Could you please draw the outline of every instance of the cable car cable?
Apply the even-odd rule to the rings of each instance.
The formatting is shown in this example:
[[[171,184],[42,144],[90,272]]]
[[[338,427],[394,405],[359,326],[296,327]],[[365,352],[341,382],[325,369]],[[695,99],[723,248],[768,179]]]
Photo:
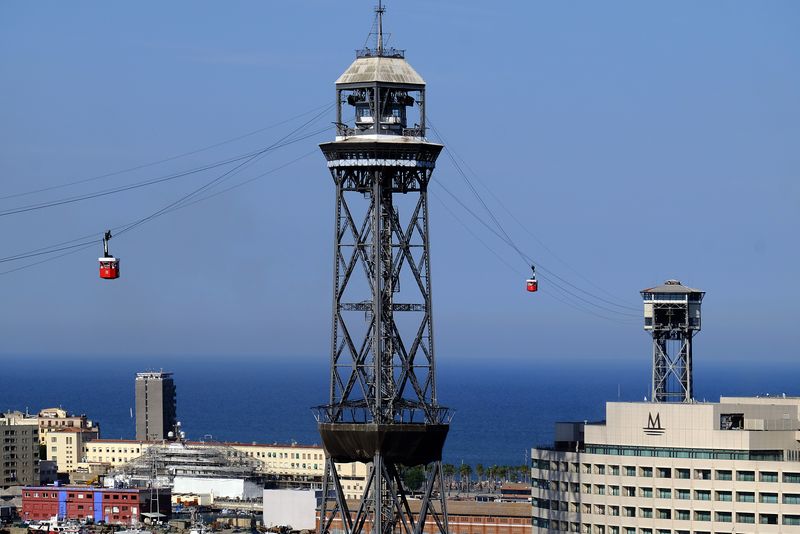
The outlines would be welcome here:
[[[3,211],[0,211],[0,217],[33,211],[92,199],[132,190],[169,181],[189,175],[194,174],[257,156],[267,151],[277,149],[326,131],[327,127],[306,136],[288,141],[284,143],[272,146],[232,158],[189,170],[131,184],[62,199],[24,206]]]
[[[488,223],[485,221],[448,189],[441,181],[437,181],[436,184],[443,189],[464,209],[468,212],[491,232],[519,254],[527,264],[536,263],[540,270],[560,280],[562,279],[545,268],[516,247]],[[565,293],[590,305],[614,314],[639,318],[639,315],[625,312],[610,308],[587,299],[563,287],[548,276],[544,275],[542,278]]]
[[[258,179],[278,171],[307,157],[317,152],[316,147],[314,150],[279,166],[262,173],[241,183],[190,202],[186,203],[164,212],[160,216],[185,208],[205,200],[208,200]],[[96,238],[78,244],[73,247],[65,247],[59,250],[68,250],[66,252],[37,261],[4,271],[0,271],[0,275],[8,274],[47,262],[96,246],[101,239]],[[89,238],[96,235],[95,233],[45,248],[50,248],[71,243]],[[8,258],[0,259],[0,263],[17,259],[21,259],[34,257],[34,254],[26,254]],[[133,223],[129,223],[110,228],[113,232]],[[43,248],[32,252],[37,252],[45,249]],[[55,252],[55,250],[50,250],[49,253]]]
[[[609,317],[593,310],[574,303],[556,293],[549,288],[541,292],[547,296],[572,308],[618,324],[630,324],[634,321],[620,317]],[[432,193],[432,194],[463,228],[513,272],[519,271],[509,263],[495,250],[491,247],[472,230],[439,196]]]
[[[523,223],[519,219],[494,192],[480,177],[464,158],[459,155],[454,149],[448,147],[448,149],[464,166],[483,188],[499,205],[512,219],[520,228],[534,239],[537,243],[560,263],[585,282],[614,300],[618,297],[601,286],[595,283],[576,269],[569,263],[558,255],[539,238],[528,226]],[[628,309],[635,310],[639,307],[627,306]],[[445,142],[440,133],[437,130],[437,135]],[[448,146],[446,142],[444,146]],[[621,307],[625,305],[618,305]]]
[[[331,108],[332,104],[324,104],[326,105],[316,107],[303,113],[244,134],[203,147],[179,154],[171,156],[147,163],[138,165],[124,169],[103,174],[66,183],[23,192],[0,196],[0,200],[5,200],[68,187],[119,175],[154,166],[185,157],[206,151],[243,139],[298,119],[324,108]]]
[[[157,210],[156,214],[162,214],[177,208],[180,203],[201,191],[231,176],[233,172],[241,169],[247,164],[264,155],[269,151],[312,137],[329,129],[327,127],[299,137],[292,137],[314,122],[333,106],[328,106],[327,108],[311,119],[288,134],[276,141],[271,145],[251,155],[250,159],[221,175],[173,203],[164,208]],[[4,258],[0,258],[0,263],[28,258],[61,251],[96,243],[98,239],[94,239],[70,246],[62,246],[88,238],[96,234],[91,234],[82,238],[78,238],[53,245],[18,254]],[[119,235],[128,231],[154,217],[155,213],[138,220],[112,228]],[[268,171],[257,177],[262,177],[303,158],[300,157],[272,171]],[[208,196],[209,198],[221,192],[219,192]],[[307,153],[304,157],[311,154]]]
[[[449,149],[445,146],[445,151],[459,174],[500,231],[505,237],[508,245],[513,248],[522,259],[528,264],[534,263],[537,265],[542,266],[542,264],[523,252],[516,244],[483,199],[465,173]],[[544,271],[557,278],[574,289],[583,293],[593,298],[619,308],[638,311],[638,309],[631,306],[617,303],[594,294],[570,282],[552,271],[542,267]],[[444,141],[442,137],[431,123],[431,128],[438,137]]]

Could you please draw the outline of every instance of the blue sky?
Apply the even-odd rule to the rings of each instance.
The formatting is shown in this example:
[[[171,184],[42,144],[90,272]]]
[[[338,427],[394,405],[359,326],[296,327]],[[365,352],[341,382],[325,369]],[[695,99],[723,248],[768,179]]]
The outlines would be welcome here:
[[[797,233],[800,228],[800,32],[800,6],[795,2],[470,2],[398,0],[389,3],[385,29],[428,83],[428,115],[451,148],[475,171],[478,189],[518,245],[552,271],[594,294],[639,308],[639,290],[672,277],[707,291],[703,330],[695,344],[696,358],[723,361],[756,359],[778,362],[797,356],[794,306],[799,298]],[[61,184],[167,158],[268,126],[332,102],[334,81],[365,42],[372,20],[372,2],[150,2],[124,3],[4,2],[0,6],[0,168],[3,196]],[[234,184],[312,152],[296,163],[238,189],[159,218],[111,242],[111,251],[122,258],[123,278],[110,284],[96,278],[98,247],[0,277],[3,354],[128,355],[226,355],[298,359],[325,366],[329,351],[334,188],[316,144],[334,136],[330,130],[272,154],[230,182]],[[638,317],[609,321],[561,303],[547,283],[534,297],[525,293],[526,264],[433,184],[431,229],[437,351],[440,360],[544,361],[627,360],[649,358],[649,344]],[[90,201],[0,218],[3,257],[103,230],[147,215],[214,177],[209,173]],[[129,173],[29,196],[0,199],[1,210],[161,176],[269,145],[300,122],[290,123],[217,148]],[[433,177],[488,219],[444,154]],[[504,265],[449,213],[449,209],[513,268]]]

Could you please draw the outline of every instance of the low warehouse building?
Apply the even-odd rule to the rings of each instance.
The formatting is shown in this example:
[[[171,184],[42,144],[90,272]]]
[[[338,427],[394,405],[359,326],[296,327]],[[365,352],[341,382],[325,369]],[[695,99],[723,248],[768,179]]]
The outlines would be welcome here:
[[[155,490],[139,488],[127,489],[102,488],[87,486],[26,486],[22,492],[22,519],[30,521],[37,520],[46,520],[51,518],[100,521],[112,524],[132,524],[143,521],[148,515],[159,514],[167,519],[171,512],[171,495],[169,490]]]

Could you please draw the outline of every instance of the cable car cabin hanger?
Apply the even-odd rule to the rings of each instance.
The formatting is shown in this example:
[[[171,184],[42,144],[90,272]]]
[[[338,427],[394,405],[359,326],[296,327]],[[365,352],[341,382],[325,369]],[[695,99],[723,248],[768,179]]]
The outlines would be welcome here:
[[[535,266],[532,265],[532,276],[526,282],[526,288],[528,292],[534,292],[538,291],[538,282],[536,278],[535,271]]]
[[[115,279],[119,278],[119,267],[120,259],[109,254],[108,247],[108,242],[112,236],[110,230],[105,232],[103,239],[104,256],[98,259],[99,263],[99,275],[101,279]]]

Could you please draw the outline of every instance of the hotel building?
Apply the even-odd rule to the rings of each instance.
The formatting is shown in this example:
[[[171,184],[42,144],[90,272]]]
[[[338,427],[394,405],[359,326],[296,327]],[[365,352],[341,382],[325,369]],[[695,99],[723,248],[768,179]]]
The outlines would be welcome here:
[[[606,421],[599,423],[557,423],[554,447],[532,450],[533,532],[576,532],[598,534],[726,534],[800,532],[800,398],[758,398],[722,397],[719,403],[606,403]]]
[[[800,397],[722,397],[718,403],[696,402],[693,397],[692,368],[692,339],[701,327],[700,307],[705,293],[670,280],[661,285],[641,291],[644,302],[644,329],[651,334],[653,365],[651,402],[607,402],[605,420],[598,423],[556,423],[554,446],[532,449],[533,532],[578,532],[588,534],[691,534],[800,533]]]

